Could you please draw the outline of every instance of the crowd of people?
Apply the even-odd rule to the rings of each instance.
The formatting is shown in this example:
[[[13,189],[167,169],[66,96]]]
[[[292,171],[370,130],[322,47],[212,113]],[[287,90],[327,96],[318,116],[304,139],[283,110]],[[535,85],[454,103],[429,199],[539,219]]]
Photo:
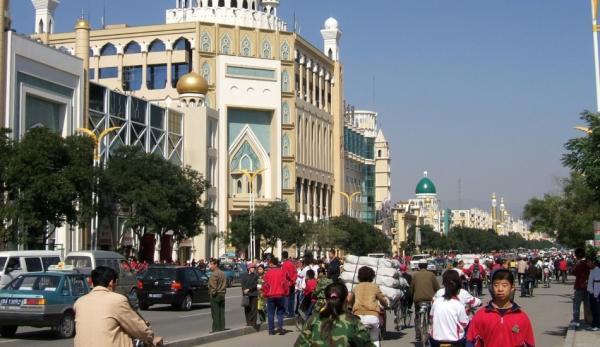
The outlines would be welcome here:
[[[432,346],[536,346],[531,320],[514,299],[517,286],[521,284],[521,296],[526,295],[529,289],[552,276],[559,283],[569,274],[575,275],[572,328],[584,327],[593,331],[600,331],[600,260],[593,257],[586,258],[584,249],[576,249],[572,256],[563,256],[556,258],[530,258],[496,259],[492,262],[476,260],[468,266],[462,261],[449,261],[440,285],[434,273],[428,270],[426,261],[418,262],[418,271],[409,273],[408,259],[400,259],[398,273],[410,285],[401,299],[417,312],[426,307],[429,331],[421,331],[421,315],[415,314],[415,331],[417,339],[427,338]],[[247,263],[247,272],[241,280],[242,300],[247,325],[258,328],[263,322],[267,323],[269,335],[284,334],[284,318],[301,316],[306,322],[294,346],[380,346],[380,330],[386,310],[398,303],[390,302],[376,283],[376,273],[370,266],[361,266],[357,269],[358,283],[349,287],[340,280],[343,265],[333,249],[325,258],[318,259],[309,254],[294,261],[285,250],[280,260],[272,256]],[[89,337],[124,342],[136,338],[150,345],[160,343],[162,339],[155,336],[148,324],[129,305],[125,297],[113,293],[118,277],[111,268],[99,267],[92,272],[93,291],[76,303],[76,331],[75,346],[88,345]],[[208,283],[213,325],[211,332],[225,331],[225,295],[228,287],[225,275],[219,268],[219,260],[213,258],[204,266],[213,272]],[[483,286],[486,282],[492,299],[485,306],[481,300]],[[136,264],[142,270],[144,265]],[[102,306],[102,313],[96,310]]]

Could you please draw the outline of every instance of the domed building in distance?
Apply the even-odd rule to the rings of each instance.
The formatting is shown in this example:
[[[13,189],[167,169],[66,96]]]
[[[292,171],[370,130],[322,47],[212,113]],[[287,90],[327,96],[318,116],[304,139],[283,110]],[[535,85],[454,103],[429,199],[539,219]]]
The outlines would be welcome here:
[[[425,171],[422,178],[420,179],[415,188],[415,198],[399,203],[396,208],[413,215],[417,217],[416,226],[429,225],[437,232],[442,232],[442,214],[440,208],[440,202],[438,198],[436,186],[432,180],[430,179],[427,171]]]

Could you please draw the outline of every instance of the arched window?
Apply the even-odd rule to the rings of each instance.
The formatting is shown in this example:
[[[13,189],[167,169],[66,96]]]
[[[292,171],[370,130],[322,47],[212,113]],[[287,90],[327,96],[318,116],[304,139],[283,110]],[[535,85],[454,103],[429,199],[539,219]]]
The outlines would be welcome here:
[[[288,167],[287,166],[283,168],[282,177],[282,183],[283,189],[289,189],[290,187],[290,171]]]
[[[262,58],[269,59],[272,57],[271,46],[270,42],[268,40],[264,40],[262,46],[262,51],[261,56],[262,54]]]
[[[283,102],[282,107],[282,123],[285,124],[290,124],[290,110],[289,106],[287,102]]]
[[[381,158],[382,156],[382,151],[380,150],[378,150],[378,157]]]
[[[238,6],[237,0],[231,0],[231,7],[235,8],[239,7]]]
[[[211,71],[210,66],[208,62],[205,62],[202,66],[202,75],[208,84],[211,84]]]
[[[282,155],[286,157],[291,155],[291,145],[289,137],[287,134],[284,134],[282,138]]]
[[[185,38],[181,37],[183,38],[179,38],[173,45],[173,49],[174,51],[181,50],[189,50],[191,46],[190,45],[189,41]]]
[[[126,45],[124,52],[126,54],[134,54],[139,53],[141,52],[141,48],[139,44],[137,42],[133,41]]]
[[[251,43],[248,37],[244,37],[244,38],[241,43],[241,55],[247,57],[251,55]]]
[[[155,40],[150,43],[148,51],[151,52],[162,52],[166,51],[166,49],[165,45],[161,40],[157,39]]]
[[[331,48],[328,50],[328,57],[331,59],[333,59],[333,52]]]
[[[117,54],[117,52],[116,48],[113,44],[109,43],[107,43],[107,44],[103,46],[100,52],[100,55],[103,56],[113,56]]]
[[[283,92],[289,92],[290,90],[290,80],[288,72],[284,70],[282,73],[282,83],[281,81],[282,86],[282,88],[281,86]]]
[[[252,10],[256,10],[256,5],[255,0],[252,0],[252,7],[251,5],[252,9]]]
[[[218,7],[225,7],[225,1],[223,0],[219,0],[218,5]]]
[[[284,60],[289,60],[290,58],[290,47],[288,43],[286,42],[284,42],[281,47],[281,59]]]
[[[42,19],[41,18],[38,24],[38,33],[44,33],[44,24]]]
[[[231,52],[231,40],[227,34],[221,38],[221,53],[224,54],[230,54]]]
[[[207,5],[208,7],[212,7],[213,5],[212,0],[208,0],[208,4]]]
[[[248,2],[247,0],[243,0],[242,7],[242,8],[247,9],[248,9]]]
[[[51,20],[49,20],[48,29],[48,33],[53,33],[53,28],[52,30],[53,25],[53,21]]]
[[[208,33],[204,32],[203,31],[201,38],[201,47],[202,51],[207,52],[211,51],[211,39]]]

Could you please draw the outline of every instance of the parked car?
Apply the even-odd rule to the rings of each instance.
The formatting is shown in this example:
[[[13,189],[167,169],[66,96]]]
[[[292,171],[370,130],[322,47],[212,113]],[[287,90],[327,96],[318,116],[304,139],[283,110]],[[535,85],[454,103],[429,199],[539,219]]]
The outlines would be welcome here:
[[[61,262],[61,253],[58,251],[5,251],[0,253],[0,287],[3,287],[22,274],[30,272],[37,272],[47,270],[49,266],[57,264]]]
[[[65,259],[65,264],[73,267],[82,273],[89,275],[93,269],[99,266],[106,266],[114,269],[118,274],[118,278],[116,291],[124,295],[128,296],[132,305],[136,306],[138,304],[132,299],[136,299],[136,273],[124,256],[116,252],[104,251],[79,251],[69,253]]]
[[[447,266],[447,262],[445,259],[441,258],[437,258],[433,260],[433,261],[436,267],[435,273],[439,276],[441,276]]]
[[[60,338],[72,338],[75,333],[75,314],[73,308],[75,301],[80,297],[88,293],[90,289],[85,275],[70,269],[62,271],[51,266],[50,271],[42,272],[25,273],[20,275],[0,291],[0,336],[8,338],[13,337],[19,326],[46,327],[51,327]]]
[[[413,271],[418,271],[419,269],[418,265],[421,260],[428,260],[431,256],[428,254],[420,254],[412,256],[412,257],[410,261],[410,270]]]
[[[170,304],[174,308],[187,311],[192,309],[193,304],[209,302],[208,285],[208,277],[204,271],[193,267],[187,267],[168,265],[151,265],[144,274],[141,279],[137,281],[137,294],[139,306],[142,310],[147,310],[150,306],[158,304]]]
[[[225,273],[227,280],[227,287],[231,287],[234,285],[241,285],[241,280],[244,274],[247,273],[247,265],[243,263],[238,263],[224,262],[219,265],[219,268]],[[207,269],[206,272],[207,276],[210,278],[212,271]]]

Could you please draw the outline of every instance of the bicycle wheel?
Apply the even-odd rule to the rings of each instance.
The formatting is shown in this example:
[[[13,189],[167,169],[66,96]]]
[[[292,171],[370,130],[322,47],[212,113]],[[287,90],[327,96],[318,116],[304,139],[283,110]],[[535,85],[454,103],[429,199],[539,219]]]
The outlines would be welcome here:
[[[404,307],[402,314],[402,320],[403,326],[404,328],[408,328],[410,326],[411,320],[411,313],[409,307],[405,306]]]
[[[299,313],[297,313],[295,319],[295,325],[298,331],[301,331],[303,328],[304,324],[304,320],[303,316]]]
[[[421,342],[423,346],[429,346],[429,334],[428,332],[429,328],[429,324],[427,315],[427,311],[422,313],[418,313],[420,314],[421,321],[420,319],[421,325]]]

